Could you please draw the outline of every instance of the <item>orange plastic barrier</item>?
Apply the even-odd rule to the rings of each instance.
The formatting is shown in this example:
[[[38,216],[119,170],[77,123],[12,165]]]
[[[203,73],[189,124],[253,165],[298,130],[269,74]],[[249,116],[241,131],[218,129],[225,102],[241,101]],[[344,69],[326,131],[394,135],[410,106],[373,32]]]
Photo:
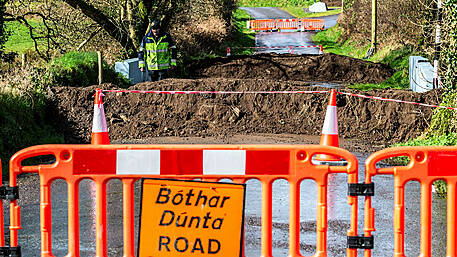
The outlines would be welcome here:
[[[260,19],[258,20],[250,20],[248,23],[248,28],[257,31],[280,30],[296,30],[300,31],[317,30],[324,30],[325,27],[324,20],[316,19]]]
[[[5,236],[4,222],[3,203],[4,200],[13,200],[18,199],[19,195],[18,188],[16,187],[13,188],[3,184],[2,180],[2,176],[0,176],[0,200],[1,198],[0,205],[0,256],[10,256],[12,257],[21,256],[21,251],[20,247],[14,247],[7,246],[7,242]],[[0,161],[0,174],[2,174],[1,159]],[[10,225],[10,230],[12,227]],[[10,217],[13,219],[13,216]]]
[[[3,205],[3,201],[0,201],[1,202],[0,207],[0,247],[4,247],[5,245],[5,239],[4,222]],[[0,185],[4,184],[3,183],[2,178],[2,167],[1,158],[0,161]]]
[[[373,176],[387,174],[394,175],[395,198],[394,209],[394,256],[405,256],[404,245],[405,221],[405,187],[406,183],[412,180],[419,181],[421,185],[421,235],[420,257],[431,256],[432,215],[431,208],[432,205],[431,200],[432,183],[439,179],[445,180],[447,184],[447,257],[457,256],[457,250],[456,246],[457,242],[456,232],[457,228],[455,219],[456,215],[457,177],[457,147],[399,147],[383,150],[372,154],[366,161],[366,183],[371,183]],[[369,195],[365,201],[365,236],[369,237],[375,229],[375,218],[374,209],[371,204],[372,200]],[[410,160],[409,165],[384,168],[376,168],[376,164],[380,161],[389,158],[399,156],[408,156]],[[365,250],[365,257],[371,256],[371,250]]]
[[[120,179],[123,184],[123,231],[124,249],[123,256],[134,256],[135,228],[134,205],[134,182],[141,178],[203,179],[209,181],[217,181],[228,177],[236,183],[244,183],[250,179],[258,179],[262,184],[261,215],[261,256],[272,257],[272,185],[276,179],[286,179],[289,183],[289,256],[300,256],[300,183],[305,179],[316,180],[318,196],[317,205],[316,251],[314,256],[327,256],[327,176],[332,173],[347,173],[349,183],[357,183],[358,162],[355,156],[346,150],[334,147],[314,145],[41,145],[23,149],[12,157],[10,163],[10,185],[17,186],[17,176],[21,173],[40,173],[41,207],[41,256],[52,256],[51,182],[57,178],[66,180],[68,187],[68,256],[80,256],[79,241],[79,196],[78,191],[80,181],[87,178],[92,179],[96,185],[96,256],[107,256],[107,237],[106,224],[107,218],[106,185],[110,179]],[[18,231],[21,227],[20,216],[20,208],[15,199],[11,204],[11,246],[18,246]],[[314,165],[311,160],[316,154],[327,154],[336,155],[348,161],[347,166]],[[357,215],[358,207],[357,196],[348,196],[348,203],[351,209],[351,224],[347,236],[357,236]],[[41,155],[55,155],[56,163],[36,166],[21,166],[22,160]],[[356,256],[357,249],[347,249],[347,256]]]

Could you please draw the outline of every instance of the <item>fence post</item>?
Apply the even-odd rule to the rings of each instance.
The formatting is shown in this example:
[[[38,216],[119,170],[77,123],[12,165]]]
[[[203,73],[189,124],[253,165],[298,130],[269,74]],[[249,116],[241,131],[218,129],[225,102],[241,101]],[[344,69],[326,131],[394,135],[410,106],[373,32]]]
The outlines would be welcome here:
[[[98,57],[98,81],[99,85],[102,84],[103,78],[103,74],[102,67],[103,67],[102,60],[102,51],[97,51]]]
[[[26,57],[25,53],[22,53],[21,56],[21,67],[24,68],[26,64]]]

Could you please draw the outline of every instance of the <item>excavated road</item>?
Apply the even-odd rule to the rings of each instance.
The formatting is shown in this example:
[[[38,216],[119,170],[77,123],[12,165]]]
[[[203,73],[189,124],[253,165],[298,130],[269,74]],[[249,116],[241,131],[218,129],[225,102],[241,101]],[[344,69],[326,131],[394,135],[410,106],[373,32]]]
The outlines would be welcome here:
[[[324,94],[314,95],[267,95],[263,94],[247,95],[147,95],[120,93],[106,93],[105,108],[111,138],[115,143],[172,144],[318,144],[328,96]],[[204,60],[194,64],[193,79],[174,79],[137,85],[129,89],[154,90],[242,90],[246,91],[265,90],[326,90],[313,81],[353,82],[382,81],[391,76],[392,72],[388,67],[349,58],[326,54],[322,56],[273,56],[264,55]],[[428,108],[342,96],[338,96],[338,118],[340,127],[341,147],[353,152],[359,161],[359,180],[363,180],[364,162],[369,154],[392,143],[415,137],[425,130],[433,111]],[[91,127],[94,91],[97,86],[85,88],[52,88],[49,93],[53,116],[57,128],[61,130],[67,143],[88,143]],[[19,238],[23,256],[40,256],[40,213],[39,176],[24,176],[18,181],[22,197],[17,201],[21,207],[22,223]],[[346,193],[346,175],[333,175],[329,177],[328,210],[328,256],[345,256],[346,231],[349,227],[349,210]],[[388,176],[375,177],[376,193],[373,202],[376,214],[375,248],[372,256],[393,256],[393,178]],[[279,180],[273,184],[273,256],[288,256],[288,206],[289,190],[287,181]],[[80,239],[81,256],[95,256],[95,184],[85,179],[80,186]],[[316,237],[316,183],[306,179],[301,185],[301,222],[300,226],[301,254],[308,256],[314,252]],[[52,185],[53,249],[54,256],[64,256],[67,252],[67,187],[64,181],[58,180]],[[122,184],[118,180],[109,182],[107,186],[108,219],[108,256],[122,256]],[[260,256],[260,182],[253,180],[247,182],[247,206],[245,214],[245,242],[246,256]],[[420,184],[411,181],[406,187],[406,256],[419,256],[420,233]],[[433,223],[432,256],[445,256],[445,225],[446,201],[433,195]],[[440,102],[440,91],[418,94],[408,91],[395,90],[389,91],[372,90],[363,94],[435,104]],[[308,34],[272,34],[265,35],[282,35],[285,40],[291,40],[291,35],[297,35],[298,41],[284,41],[284,44],[312,43]],[[363,230],[363,199],[359,197],[359,235]],[[139,212],[139,183],[136,187],[136,218]],[[116,85],[104,84],[103,89],[115,89]]]

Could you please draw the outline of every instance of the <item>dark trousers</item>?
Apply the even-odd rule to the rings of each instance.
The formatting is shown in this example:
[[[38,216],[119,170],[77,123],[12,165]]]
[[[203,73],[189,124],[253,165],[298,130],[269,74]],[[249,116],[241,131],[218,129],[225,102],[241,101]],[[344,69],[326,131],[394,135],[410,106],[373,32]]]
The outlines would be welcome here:
[[[150,82],[151,81],[158,81],[164,79],[166,79],[168,76],[168,69],[163,69],[165,70],[148,70],[148,74]]]

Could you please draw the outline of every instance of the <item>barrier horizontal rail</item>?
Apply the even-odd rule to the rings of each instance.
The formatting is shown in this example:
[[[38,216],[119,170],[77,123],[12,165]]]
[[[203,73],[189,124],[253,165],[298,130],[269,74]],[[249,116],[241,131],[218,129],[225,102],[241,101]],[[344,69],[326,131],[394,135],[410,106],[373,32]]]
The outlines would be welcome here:
[[[320,19],[258,19],[256,20],[251,20],[247,21],[247,28],[257,31],[280,30],[297,30],[301,31],[312,30],[324,30],[325,26],[325,21]]]
[[[120,179],[123,185],[123,257],[134,257],[135,246],[134,184],[138,179],[145,178],[201,179],[205,181],[216,181],[229,178],[236,183],[244,183],[250,179],[258,179],[262,184],[261,213],[261,256],[272,256],[272,185],[275,180],[286,179],[289,183],[289,256],[301,256],[300,251],[300,183],[306,179],[315,180],[317,187],[316,250],[315,256],[327,256],[327,195],[328,175],[332,173],[342,173],[347,174],[348,183],[357,183],[358,162],[355,156],[346,150],[334,147],[314,145],[98,145],[40,145],[21,150],[12,157],[10,163],[10,186],[17,186],[17,176],[22,173],[36,173],[40,174],[41,256],[52,257],[52,245],[51,184],[56,179],[63,179],[67,182],[68,194],[68,256],[80,256],[79,211],[79,183],[84,179],[90,179],[95,182],[96,210],[95,220],[96,228],[96,256],[107,256],[107,213],[106,186],[109,180]],[[17,201],[13,200],[10,205],[11,211],[11,246],[18,246],[18,230],[21,229],[20,208]],[[347,160],[347,166],[314,165],[312,157],[318,154],[331,154]],[[348,204],[351,210],[350,227],[347,231],[347,236],[357,236],[357,218],[358,204],[356,196],[348,196]],[[55,155],[55,163],[31,166],[22,166],[23,160],[42,155]],[[356,256],[357,249],[346,249],[347,256]]]

